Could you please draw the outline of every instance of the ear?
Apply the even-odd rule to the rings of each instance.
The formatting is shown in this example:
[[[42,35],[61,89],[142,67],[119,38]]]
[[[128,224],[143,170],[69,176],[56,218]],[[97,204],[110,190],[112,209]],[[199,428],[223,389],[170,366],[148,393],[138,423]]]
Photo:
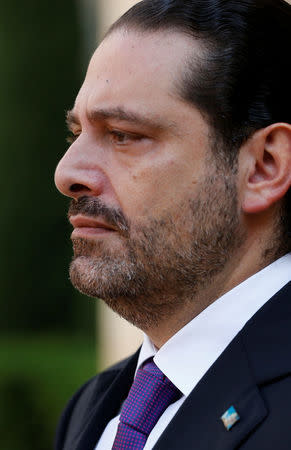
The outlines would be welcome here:
[[[245,213],[257,213],[265,210],[283,197],[291,186],[291,125],[284,123],[277,123],[257,131],[242,147],[240,153],[240,163],[242,178],[242,208]]]

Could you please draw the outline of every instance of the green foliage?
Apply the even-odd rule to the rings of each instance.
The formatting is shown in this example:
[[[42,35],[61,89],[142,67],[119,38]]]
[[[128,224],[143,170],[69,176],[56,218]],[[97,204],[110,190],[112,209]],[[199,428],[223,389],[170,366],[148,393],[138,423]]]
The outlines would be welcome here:
[[[1,195],[0,248],[1,252],[0,269],[0,329],[5,330],[57,330],[72,329],[75,325],[75,311],[78,300],[68,280],[68,267],[71,255],[70,230],[66,218],[68,201],[59,194],[54,186],[53,177],[57,162],[66,149],[64,118],[66,109],[71,108],[85,72],[81,66],[81,36],[77,5],[73,0],[49,1],[29,0],[25,2],[6,2],[1,1],[0,27],[0,52],[1,56],[0,89],[1,106],[0,113],[1,150],[0,155]],[[87,300],[78,304],[78,314],[86,316],[85,323],[92,314],[93,304]]]
[[[1,337],[0,346],[1,363],[0,382],[0,424],[1,428],[0,441],[0,448],[7,450],[51,450],[57,420],[71,395],[86,381],[96,373],[94,342],[74,337],[36,335],[32,337]]]

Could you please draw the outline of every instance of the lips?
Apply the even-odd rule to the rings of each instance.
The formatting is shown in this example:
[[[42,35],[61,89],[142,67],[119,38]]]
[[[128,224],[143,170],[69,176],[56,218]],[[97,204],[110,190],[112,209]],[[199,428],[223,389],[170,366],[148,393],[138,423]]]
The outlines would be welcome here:
[[[101,219],[92,218],[80,214],[72,216],[68,219],[74,228],[72,235],[74,237],[78,235],[85,234],[99,234],[111,232],[115,232],[118,230]]]

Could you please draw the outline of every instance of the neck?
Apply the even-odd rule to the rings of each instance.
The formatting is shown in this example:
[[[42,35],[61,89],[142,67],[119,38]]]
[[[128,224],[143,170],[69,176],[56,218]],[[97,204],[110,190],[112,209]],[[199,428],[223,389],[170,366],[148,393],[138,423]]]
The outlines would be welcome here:
[[[282,255],[266,252],[266,249],[259,248],[257,241],[252,242],[248,241],[234,256],[220,273],[214,277],[208,285],[203,287],[192,297],[188,296],[183,302],[179,301],[179,304],[175,310],[161,318],[157,325],[147,328],[142,328],[157,348],[161,347],[176,333],[205,309],[220,297],[251,276],[261,270]],[[268,257],[262,257],[268,253]]]

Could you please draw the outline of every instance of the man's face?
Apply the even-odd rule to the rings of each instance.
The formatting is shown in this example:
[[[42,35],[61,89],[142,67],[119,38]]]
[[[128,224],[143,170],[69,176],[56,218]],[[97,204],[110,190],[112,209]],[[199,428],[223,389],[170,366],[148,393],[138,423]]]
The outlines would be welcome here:
[[[208,126],[198,110],[180,99],[174,83],[180,78],[187,55],[200,51],[190,39],[177,32],[146,34],[120,30],[107,37],[93,55],[84,83],[77,97],[73,111],[68,116],[69,125],[76,138],[57,167],[55,178],[58,189],[73,200],[68,214],[75,229],[72,234],[74,257],[70,270],[71,280],[78,289],[91,296],[102,298],[120,314],[137,325],[146,328],[176,308],[178,303],[190,301],[200,287],[224,267],[240,238],[236,200],[235,176],[224,168],[218,169],[212,154]]]

